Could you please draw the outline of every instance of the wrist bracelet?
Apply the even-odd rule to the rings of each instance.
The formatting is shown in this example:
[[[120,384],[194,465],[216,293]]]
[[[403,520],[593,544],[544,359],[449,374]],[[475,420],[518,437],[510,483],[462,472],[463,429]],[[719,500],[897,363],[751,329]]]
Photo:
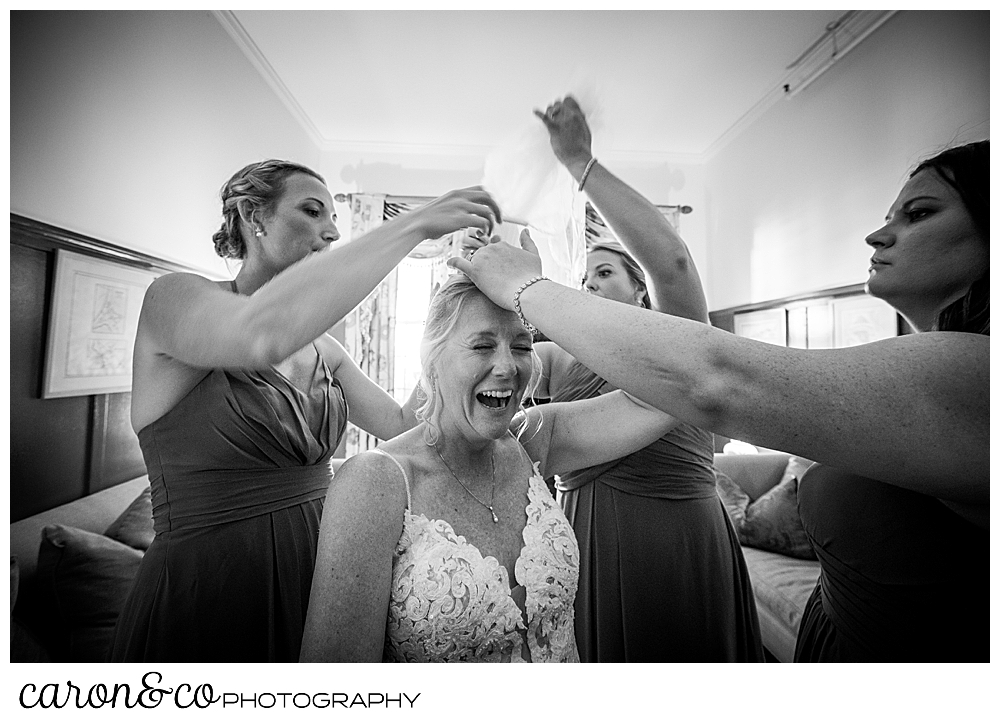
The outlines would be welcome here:
[[[520,304],[520,296],[523,291],[533,284],[540,281],[549,279],[544,276],[536,276],[523,283],[515,292],[513,298],[513,304],[514,310],[526,330],[534,336],[537,330],[534,326],[527,321],[522,312]]]
[[[578,190],[583,191],[585,183],[592,168],[597,161],[596,157],[592,157],[588,163],[585,167],[584,171],[581,177]]]

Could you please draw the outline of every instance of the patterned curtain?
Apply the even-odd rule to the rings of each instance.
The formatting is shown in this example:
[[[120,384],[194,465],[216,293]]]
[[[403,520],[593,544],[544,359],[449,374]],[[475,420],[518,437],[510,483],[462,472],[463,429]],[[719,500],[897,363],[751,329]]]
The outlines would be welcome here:
[[[345,318],[345,347],[364,372],[391,395],[394,390],[394,346],[397,272],[395,268],[360,305]],[[385,196],[354,193],[351,199],[351,238],[356,239],[383,223],[385,209]],[[349,423],[345,435],[346,457],[373,448],[379,443],[378,439]]]

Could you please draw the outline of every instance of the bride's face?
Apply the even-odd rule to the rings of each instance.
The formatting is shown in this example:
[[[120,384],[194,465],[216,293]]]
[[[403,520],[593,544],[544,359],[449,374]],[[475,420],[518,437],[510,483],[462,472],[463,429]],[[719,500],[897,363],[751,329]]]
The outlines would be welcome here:
[[[443,434],[458,433],[471,438],[497,439],[505,435],[527,389],[532,374],[532,338],[514,313],[498,307],[484,296],[477,294],[469,300],[444,347],[436,365],[441,392],[442,407],[439,422]]]

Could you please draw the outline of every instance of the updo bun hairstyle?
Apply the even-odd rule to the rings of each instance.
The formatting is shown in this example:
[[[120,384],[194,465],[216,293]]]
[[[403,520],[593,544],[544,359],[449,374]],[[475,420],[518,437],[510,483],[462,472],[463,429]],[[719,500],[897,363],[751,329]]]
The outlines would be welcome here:
[[[242,260],[246,258],[247,244],[241,229],[241,208],[259,224],[272,214],[284,190],[285,182],[289,176],[298,173],[305,173],[325,183],[324,178],[308,167],[286,160],[270,159],[247,165],[231,177],[221,188],[222,212],[224,220],[219,230],[212,236],[216,252],[220,257]]]

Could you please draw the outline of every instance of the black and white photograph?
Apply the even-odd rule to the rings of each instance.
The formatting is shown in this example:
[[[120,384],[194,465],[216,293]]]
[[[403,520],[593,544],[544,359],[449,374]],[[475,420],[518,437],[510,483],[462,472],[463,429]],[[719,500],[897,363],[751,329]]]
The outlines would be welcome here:
[[[425,8],[10,10],[10,671],[5,708],[22,719],[54,707],[67,715],[190,709],[259,716],[392,710],[421,720],[453,715],[669,719],[976,719],[983,716],[990,651],[990,10],[701,9],[541,5]],[[538,676],[509,669],[369,668],[384,662],[587,663]]]

